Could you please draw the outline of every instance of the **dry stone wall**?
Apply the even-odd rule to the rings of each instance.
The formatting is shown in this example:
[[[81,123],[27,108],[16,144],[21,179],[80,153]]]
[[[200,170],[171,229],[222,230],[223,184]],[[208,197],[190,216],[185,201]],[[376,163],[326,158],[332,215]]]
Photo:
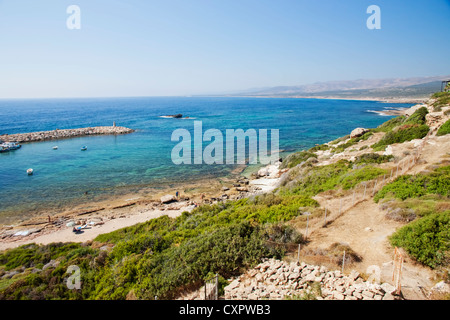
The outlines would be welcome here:
[[[232,300],[258,300],[262,299],[277,300],[302,297],[308,294],[313,294],[317,300],[395,300],[393,293],[395,289],[392,285],[387,283],[379,284],[371,283],[363,280],[358,272],[352,271],[349,275],[345,275],[336,270],[332,271],[323,266],[309,265],[302,263],[295,262],[291,263],[273,259],[269,259],[261,263],[246,273],[233,280],[225,289],[225,299]],[[319,286],[320,291],[316,292]]]

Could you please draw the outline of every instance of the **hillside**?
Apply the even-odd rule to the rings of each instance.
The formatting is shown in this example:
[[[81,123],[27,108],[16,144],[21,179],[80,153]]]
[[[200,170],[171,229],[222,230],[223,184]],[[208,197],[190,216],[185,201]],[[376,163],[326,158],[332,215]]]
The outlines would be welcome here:
[[[248,285],[243,285],[241,299],[257,299],[256,288],[261,286],[279,292],[267,298],[280,299],[341,299],[353,297],[357,299],[420,299],[449,297],[434,294],[432,288],[439,280],[449,282],[450,170],[450,138],[448,127],[450,116],[449,93],[435,95],[425,104],[415,106],[377,128],[356,130],[351,135],[289,156],[271,173],[260,173],[277,183],[277,188],[267,193],[251,194],[240,200],[220,201],[202,206],[173,218],[166,215],[139,224],[98,236],[95,240],[82,243],[30,244],[0,253],[0,299],[155,299],[196,298],[205,280],[218,273],[221,296],[233,298],[231,286],[237,288],[249,278]],[[402,296],[392,296],[393,251],[395,246],[400,247],[405,260],[402,277]],[[79,266],[83,281],[79,290],[68,290],[66,286],[67,268],[72,265]],[[373,269],[379,270],[378,282],[384,285],[368,289]],[[271,276],[262,275],[269,269],[275,271]],[[281,295],[279,285],[288,291]],[[343,270],[342,275],[333,270]]]
[[[396,101],[403,102],[421,102],[427,100],[431,94],[441,89],[441,81],[450,79],[450,76],[441,76],[437,77],[396,78],[392,79],[363,79],[344,81],[319,82],[314,84],[295,86],[282,86],[248,90],[237,93],[232,93],[228,96],[280,97],[303,98],[318,98],[368,100]]]

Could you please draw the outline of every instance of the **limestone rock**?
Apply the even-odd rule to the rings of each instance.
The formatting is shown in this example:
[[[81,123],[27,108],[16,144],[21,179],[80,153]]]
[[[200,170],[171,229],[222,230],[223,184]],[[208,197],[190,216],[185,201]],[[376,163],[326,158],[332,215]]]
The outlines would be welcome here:
[[[160,198],[161,203],[168,203],[172,202],[176,200],[175,196],[171,195],[165,195]]]
[[[359,137],[363,135],[367,132],[368,132],[368,129],[362,128],[357,128],[355,129],[351,132],[350,137],[351,138]]]

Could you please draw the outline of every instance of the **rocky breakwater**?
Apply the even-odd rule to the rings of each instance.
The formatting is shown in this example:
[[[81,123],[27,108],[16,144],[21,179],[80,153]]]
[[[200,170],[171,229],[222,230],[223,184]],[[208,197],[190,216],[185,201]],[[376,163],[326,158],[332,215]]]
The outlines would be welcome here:
[[[0,136],[1,141],[22,143],[27,142],[31,142],[63,139],[83,136],[96,135],[111,135],[126,134],[134,132],[135,130],[124,127],[116,126],[101,126],[97,127],[93,127],[73,129],[64,129],[62,130],[58,129],[50,131],[43,131],[39,132],[4,135]]]
[[[273,259],[269,259],[264,261],[246,273],[233,280],[225,289],[225,299],[232,300],[255,300],[266,299],[273,300],[302,298],[307,297],[319,300],[393,300],[396,298],[393,294],[395,289],[390,283],[376,284],[363,280],[358,272],[352,271],[349,275],[345,275],[340,271],[329,271],[325,266],[308,265],[304,263],[293,262],[291,263]]]

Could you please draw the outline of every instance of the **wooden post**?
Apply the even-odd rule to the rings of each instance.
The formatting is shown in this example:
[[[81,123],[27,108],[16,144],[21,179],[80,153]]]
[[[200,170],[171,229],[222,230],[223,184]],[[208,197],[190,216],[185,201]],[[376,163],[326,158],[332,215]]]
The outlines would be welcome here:
[[[342,265],[342,273],[344,273],[345,259],[346,253],[345,249],[344,251]]]
[[[218,277],[218,273],[216,273],[215,286],[215,299],[218,300],[219,296],[219,290],[218,292],[219,288]]]
[[[305,236],[305,240],[307,238],[308,232],[309,217],[309,215],[307,215],[307,222]]]
[[[366,195],[367,183],[368,182],[365,182],[365,186],[364,190],[363,199],[364,199]]]

